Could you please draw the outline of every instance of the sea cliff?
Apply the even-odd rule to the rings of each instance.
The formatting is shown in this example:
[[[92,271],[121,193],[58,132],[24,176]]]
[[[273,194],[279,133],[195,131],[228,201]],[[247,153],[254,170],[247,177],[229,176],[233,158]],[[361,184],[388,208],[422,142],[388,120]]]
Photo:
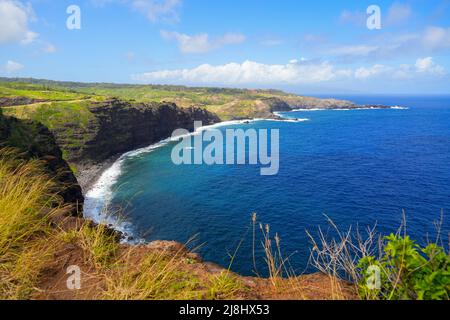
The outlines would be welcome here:
[[[76,178],[68,164],[62,157],[62,152],[53,135],[44,125],[30,120],[22,120],[11,117],[7,117],[3,115],[0,108],[0,147],[10,147],[19,150],[21,159],[27,159],[36,158],[41,160],[47,172],[59,182],[60,186],[60,195],[66,203],[73,205],[72,215],[82,215],[84,198],[81,189]]]

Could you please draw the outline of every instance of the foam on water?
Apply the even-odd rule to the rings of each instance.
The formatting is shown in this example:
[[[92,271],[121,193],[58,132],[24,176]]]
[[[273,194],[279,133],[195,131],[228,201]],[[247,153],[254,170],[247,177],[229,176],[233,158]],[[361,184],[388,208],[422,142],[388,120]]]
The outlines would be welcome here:
[[[114,214],[110,215],[106,214],[108,206],[112,200],[114,192],[113,188],[122,173],[122,167],[124,162],[128,159],[149,153],[172,142],[177,141],[185,137],[197,135],[205,131],[221,127],[266,120],[267,119],[248,119],[250,120],[229,121],[221,122],[216,124],[200,127],[195,131],[188,134],[175,137],[171,137],[149,146],[125,153],[108,168],[102,173],[100,177],[89,191],[85,194],[84,217],[97,223],[106,224],[128,236],[134,237],[135,233],[131,224]],[[282,120],[269,120],[276,121],[297,122],[306,121],[309,119],[284,119]],[[134,239],[130,242],[142,242],[144,239]]]
[[[324,111],[348,111],[369,110],[380,110],[384,109],[389,110],[389,109],[400,110],[407,110],[410,108],[406,107],[398,106],[394,106],[392,107],[386,108],[376,107],[372,107],[352,108],[335,108],[331,109],[315,108],[308,109],[302,108],[294,109],[287,112],[305,112]]]

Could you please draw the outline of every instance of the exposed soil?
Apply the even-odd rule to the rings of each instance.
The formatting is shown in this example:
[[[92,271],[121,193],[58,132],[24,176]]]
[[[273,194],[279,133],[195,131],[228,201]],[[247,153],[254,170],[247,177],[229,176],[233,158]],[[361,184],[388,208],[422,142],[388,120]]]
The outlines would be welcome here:
[[[86,262],[83,254],[83,250],[75,245],[68,244],[62,246],[55,255],[54,263],[46,268],[43,273],[38,291],[34,298],[40,300],[92,300],[101,299],[103,290],[105,286],[105,278],[96,274],[96,269],[91,262]],[[291,279],[278,279],[275,284],[269,279],[250,277],[243,277],[233,273],[233,275],[241,285],[239,292],[235,294],[233,298],[239,300],[328,300],[332,299],[347,300],[354,300],[358,298],[354,288],[351,284],[340,281],[323,274],[318,273],[306,275]],[[205,283],[214,275],[219,275],[226,270],[215,264],[202,261],[198,255],[190,252],[181,244],[168,241],[157,241],[144,245],[131,247],[123,244],[120,249],[122,255],[126,255],[131,249],[133,262],[138,265],[141,260],[150,253],[155,253],[172,258],[176,255],[178,259],[191,262],[179,264],[185,272],[196,276],[200,281]],[[81,290],[68,290],[67,285],[67,280],[70,275],[66,272],[68,267],[74,265],[79,266],[81,270]],[[71,223],[75,224],[74,219]]]

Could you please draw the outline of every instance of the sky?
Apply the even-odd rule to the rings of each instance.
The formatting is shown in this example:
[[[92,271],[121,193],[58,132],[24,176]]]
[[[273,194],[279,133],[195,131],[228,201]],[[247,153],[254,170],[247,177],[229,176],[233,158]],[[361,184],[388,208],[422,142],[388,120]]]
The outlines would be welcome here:
[[[57,0],[0,0],[0,77],[31,77],[66,81],[168,84],[253,88],[273,88],[299,93],[328,94],[450,94],[450,0],[372,1],[233,0]]]

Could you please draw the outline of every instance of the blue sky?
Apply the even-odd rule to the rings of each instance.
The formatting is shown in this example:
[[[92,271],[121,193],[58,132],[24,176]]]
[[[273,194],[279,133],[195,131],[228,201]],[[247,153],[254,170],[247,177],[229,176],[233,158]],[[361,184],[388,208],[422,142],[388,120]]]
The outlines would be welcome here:
[[[28,1],[0,0],[0,75],[10,77],[32,77],[49,79],[92,82],[157,83],[257,88],[277,88],[300,93],[332,93],[351,94],[398,93],[417,94],[450,93],[450,0],[373,1],[225,0],[93,0],[76,1],[32,0]],[[381,29],[369,30],[367,26],[367,7],[377,5],[381,10]],[[70,15],[66,11],[70,5],[79,6],[81,14],[81,29],[69,30],[65,24]]]

